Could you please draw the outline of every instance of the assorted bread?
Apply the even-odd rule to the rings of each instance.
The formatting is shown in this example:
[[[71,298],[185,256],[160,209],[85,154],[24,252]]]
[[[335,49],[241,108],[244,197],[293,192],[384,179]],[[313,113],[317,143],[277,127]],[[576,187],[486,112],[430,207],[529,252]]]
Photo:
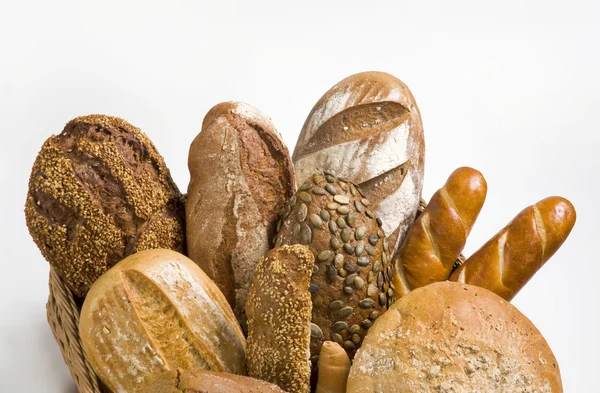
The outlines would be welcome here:
[[[79,331],[83,347],[90,362],[105,385],[114,393],[133,393],[141,391],[165,371],[180,369],[188,370],[197,368],[245,375],[246,371],[246,345],[244,336],[232,311],[221,292],[199,267],[186,257],[172,250],[156,249],[139,252],[128,257],[104,274],[93,284],[81,308]]]
[[[245,302],[256,264],[271,247],[276,230],[277,214],[287,200],[295,191],[295,181],[292,164],[288,151],[270,119],[250,105],[236,102],[225,102],[215,106],[205,116],[201,131],[191,144],[188,160],[190,180],[186,202],[186,229],[189,257],[201,267],[217,284],[226,297],[240,321],[244,323]]]
[[[216,105],[207,114],[189,152],[190,181],[185,203],[163,160],[145,134],[122,119],[94,114],[69,121],[62,134],[48,138],[33,165],[24,213],[32,237],[51,266],[83,304],[80,310],[78,339],[96,375],[112,393],[275,392],[303,393],[384,392],[562,392],[559,367],[545,340],[528,319],[508,303],[562,244],[575,224],[575,209],[565,198],[549,197],[526,209],[461,265],[457,261],[486,197],[487,184],[480,172],[466,167],[456,169],[417,217],[424,167],[424,140],[420,112],[407,86],[388,73],[368,72],[350,76],[333,87],[318,101],[305,122],[292,158],[270,119],[248,104],[227,102]]]
[[[416,215],[423,183],[425,147],[423,129],[420,113],[412,93],[404,83],[392,75],[381,72],[363,72],[345,78],[325,93],[315,105],[308,116],[300,133],[293,155],[296,177],[299,183],[315,173],[325,171],[359,185],[373,204],[372,209],[382,221],[383,230],[389,238],[391,250],[395,251]]]

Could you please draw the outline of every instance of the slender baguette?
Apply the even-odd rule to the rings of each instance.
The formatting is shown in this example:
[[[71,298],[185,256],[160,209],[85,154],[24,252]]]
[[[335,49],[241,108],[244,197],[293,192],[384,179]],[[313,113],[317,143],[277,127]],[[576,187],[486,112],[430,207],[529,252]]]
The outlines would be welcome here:
[[[445,185],[434,194],[424,211],[415,222],[409,231],[404,242],[393,260],[395,285],[396,291],[395,295],[397,299],[403,296],[410,290],[440,281],[447,280],[451,273],[454,264],[464,247],[471,229],[484,203],[487,191],[487,184],[481,173],[474,169],[467,167],[462,167],[455,170],[449,177]]]
[[[316,389],[316,393],[346,393],[347,380],[351,365],[350,360],[346,352],[338,343],[331,341],[325,341],[322,346],[318,363],[319,373],[318,381]]]
[[[558,249],[569,235],[576,221],[576,213],[572,204],[566,199],[559,197],[549,197],[523,210],[504,228],[469,258],[451,276],[449,280],[483,287],[510,301],[531,278]]]

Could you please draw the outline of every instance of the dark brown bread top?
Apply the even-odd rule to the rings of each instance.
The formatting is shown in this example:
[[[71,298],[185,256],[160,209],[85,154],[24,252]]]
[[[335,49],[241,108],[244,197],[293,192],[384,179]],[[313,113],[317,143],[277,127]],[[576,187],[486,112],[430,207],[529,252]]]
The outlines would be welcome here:
[[[268,252],[259,262],[249,294],[246,309],[248,321],[247,356],[248,376],[274,383],[289,393],[308,393],[310,389],[310,380],[311,372],[310,355],[311,311],[312,307],[311,296],[308,289],[315,258],[307,247],[300,245],[284,245]]]
[[[338,342],[352,359],[372,322],[394,302],[391,265],[388,254],[388,244],[380,224],[370,207],[371,203],[354,184],[339,179],[329,174],[315,174],[306,180],[287,204],[283,212],[276,244],[306,244],[315,255],[315,264],[309,288],[312,296],[311,357],[314,378],[317,373],[316,367],[322,343],[328,340]]]
[[[277,221],[277,213],[295,190],[295,180],[291,161],[288,151],[271,121],[257,109],[244,103],[226,102],[215,106],[205,116],[201,131],[191,144],[188,161],[190,176],[186,206],[188,253],[190,257],[215,281],[228,300],[239,319],[243,322],[246,297],[258,261],[271,248]]]
[[[26,219],[30,233],[43,255],[64,279],[77,296],[84,296],[92,283],[104,272],[128,255],[140,250],[166,247],[183,253],[185,248],[184,225],[184,204],[182,196],[172,179],[163,159],[145,134],[122,119],[101,115],[90,115],[71,120],[60,135],[49,138],[44,144],[33,165],[25,208]]]
[[[208,371],[199,369],[188,371],[174,370],[164,374],[155,381],[152,385],[141,393],[286,393],[275,385],[262,381],[248,377],[225,373]]]
[[[397,301],[372,327],[356,357],[350,371],[347,389],[348,393],[396,392],[400,393],[425,392],[437,393],[468,392],[559,393],[563,391],[558,363],[548,344],[533,323],[515,307],[495,294],[483,288],[452,282],[439,282],[416,289]]]

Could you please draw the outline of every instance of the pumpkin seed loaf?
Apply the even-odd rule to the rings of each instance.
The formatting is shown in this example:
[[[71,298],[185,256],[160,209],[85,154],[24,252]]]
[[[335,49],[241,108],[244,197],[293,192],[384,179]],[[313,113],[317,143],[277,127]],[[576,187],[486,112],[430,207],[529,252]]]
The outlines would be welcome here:
[[[244,103],[226,102],[215,106],[205,116],[201,131],[191,144],[188,162],[190,177],[186,205],[188,254],[217,284],[226,297],[240,321],[244,325],[244,307],[256,265],[264,254],[271,248],[279,211],[295,190],[295,181],[291,159],[288,151],[271,121],[257,109]]]
[[[269,251],[256,267],[256,272],[250,290],[246,307],[248,322],[247,355],[248,374],[252,377],[274,383],[289,393],[308,393],[310,389],[310,379],[311,369],[309,348],[311,331],[311,296],[307,289],[310,283],[310,277],[314,264],[314,257],[307,247],[300,245],[285,245]]]
[[[315,256],[315,264],[308,289],[312,297],[311,356],[314,385],[317,375],[317,364],[322,343],[327,340],[334,341],[341,345],[352,359],[372,323],[394,302],[391,265],[388,252],[389,246],[379,220],[371,208],[372,204],[355,184],[338,178],[328,173],[312,175],[300,186],[298,192],[287,202],[278,225],[279,231],[276,241],[276,246],[287,244],[306,244]]]
[[[62,277],[77,296],[84,296],[93,282],[117,262],[136,251],[155,248],[165,248],[185,252],[184,219],[184,201],[161,156],[146,135],[123,119],[102,115],[88,115],[71,120],[60,134],[46,140],[33,165],[25,207],[26,220],[30,234],[44,256]]]

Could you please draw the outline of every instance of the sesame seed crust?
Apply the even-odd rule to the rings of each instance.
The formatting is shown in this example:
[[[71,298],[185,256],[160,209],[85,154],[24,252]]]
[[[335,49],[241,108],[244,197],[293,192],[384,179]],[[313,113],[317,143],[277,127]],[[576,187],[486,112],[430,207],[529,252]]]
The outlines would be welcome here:
[[[291,245],[273,249],[263,257],[257,266],[255,276],[251,286],[246,306],[248,321],[247,356],[248,372],[249,376],[276,384],[288,393],[306,393],[310,391],[310,375],[311,371],[310,356],[311,311],[312,307],[311,296],[307,289],[310,282],[310,277],[314,263],[314,257],[307,247],[299,245]]]
[[[146,135],[123,119],[102,115],[88,115],[71,120],[59,135],[54,135],[46,140],[33,165],[25,207],[25,215],[30,234],[44,256],[65,280],[76,295],[82,297],[99,276],[123,258],[137,251],[153,248],[167,248],[183,252],[185,244],[184,227],[184,204],[183,197],[174,183],[163,159]]]

